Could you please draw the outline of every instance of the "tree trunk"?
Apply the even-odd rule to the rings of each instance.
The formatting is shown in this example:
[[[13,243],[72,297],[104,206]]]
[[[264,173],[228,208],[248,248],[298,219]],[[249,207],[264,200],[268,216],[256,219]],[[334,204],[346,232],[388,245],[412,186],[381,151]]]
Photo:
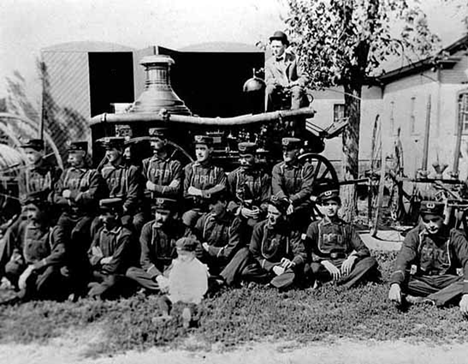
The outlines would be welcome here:
[[[346,181],[358,178],[359,170],[359,139],[360,125],[361,103],[361,94],[362,86],[354,84],[347,84],[344,86],[345,96],[345,115],[349,118],[349,122],[342,135],[343,152],[342,159],[342,179]],[[343,185],[341,189],[342,205],[342,216],[345,221],[351,222],[357,213],[357,190],[355,184]]]

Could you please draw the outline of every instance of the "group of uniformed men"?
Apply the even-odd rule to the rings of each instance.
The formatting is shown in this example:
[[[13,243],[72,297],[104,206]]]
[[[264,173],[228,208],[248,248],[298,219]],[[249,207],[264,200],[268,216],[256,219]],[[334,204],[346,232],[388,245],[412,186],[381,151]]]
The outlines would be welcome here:
[[[282,138],[283,161],[275,165],[269,174],[259,162],[256,143],[244,142],[238,144],[240,166],[228,174],[213,162],[213,138],[202,135],[195,137],[195,160],[184,167],[171,155],[167,140],[163,137],[152,142],[153,156],[143,160],[140,166],[125,159],[125,138],[109,137],[100,140],[106,151],[106,164],[99,170],[89,168],[86,162],[87,142],[71,142],[68,151],[69,168],[61,173],[44,159],[44,143],[40,140],[31,140],[22,145],[30,163],[20,176],[19,183],[23,215],[8,228],[0,246],[0,275],[6,277],[17,290],[14,302],[36,298],[61,299],[83,296],[110,298],[134,292],[139,287],[156,294],[165,285],[172,261],[176,256],[175,242],[183,236],[198,241],[197,258],[209,267],[211,289],[252,281],[283,289],[295,286],[312,288],[331,280],[350,288],[365,280],[379,280],[378,264],[352,226],[337,217],[341,202],[336,185],[313,192],[314,170],[312,164],[298,160],[302,142],[296,138]],[[408,235],[397,263],[397,271],[393,274],[389,298],[399,304],[423,302],[406,293],[422,296],[431,295],[423,301],[444,304],[468,292],[468,282],[454,272],[456,263],[468,274],[468,244],[462,234],[448,235],[446,228],[433,229],[434,221],[441,224],[439,206],[430,202],[422,206],[422,225]],[[313,193],[324,214],[322,220],[311,222],[310,213]],[[410,265],[417,265],[416,275],[409,275]],[[461,306],[468,306],[468,295],[463,295]],[[439,293],[439,289],[451,291],[449,297]]]

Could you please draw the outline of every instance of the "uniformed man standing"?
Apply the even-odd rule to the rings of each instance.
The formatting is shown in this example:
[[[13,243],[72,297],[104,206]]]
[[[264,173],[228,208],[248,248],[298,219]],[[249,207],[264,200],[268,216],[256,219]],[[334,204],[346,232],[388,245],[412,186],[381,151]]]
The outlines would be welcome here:
[[[140,263],[141,267],[132,266],[126,271],[126,276],[135,281],[144,288],[151,292],[155,293],[160,291],[160,285],[166,287],[168,283],[167,278],[167,270],[171,265],[173,259],[177,256],[175,243],[184,233],[184,229],[178,221],[176,217],[176,200],[158,197],[154,200],[155,206],[154,220],[150,221],[144,225],[139,239],[141,252],[140,259]]]
[[[201,213],[208,211],[208,203],[211,195],[226,190],[226,177],[223,169],[213,164],[212,160],[213,146],[213,138],[207,136],[199,135],[195,137],[195,152],[197,160],[189,164],[185,167],[184,190],[184,196],[186,200],[188,209],[191,209]]]
[[[391,284],[388,298],[399,306],[405,301],[410,304],[429,303],[439,306],[444,306],[450,303],[459,303],[461,312],[468,315],[468,242],[461,232],[455,229],[450,230],[444,223],[444,203],[429,201],[422,201],[420,211],[421,223],[407,234],[397,258],[395,270],[390,279]],[[461,268],[463,275],[457,275],[457,268]]]
[[[146,188],[151,194],[151,200],[160,197],[170,198],[178,200],[180,198],[182,187],[182,167],[180,162],[172,158],[168,153],[167,140],[161,138],[160,139],[150,142],[154,152],[153,156],[143,160],[143,172],[146,182]]]
[[[349,288],[368,278],[376,279],[380,277],[377,268],[377,261],[371,256],[369,251],[351,224],[347,223],[339,218],[338,213],[341,206],[341,201],[338,190],[324,190],[319,196],[318,201],[324,216],[322,220],[312,222],[307,231],[305,244],[309,254],[312,278],[317,283],[332,281]]]
[[[140,231],[144,223],[145,219],[142,203],[143,197],[143,189],[140,169],[134,165],[128,165],[125,161],[123,155],[125,143],[125,138],[119,137],[106,137],[99,140],[106,149],[106,154],[107,162],[102,168],[101,173],[107,185],[109,192],[109,198],[120,198],[123,202],[123,214],[122,218],[124,225],[134,227],[136,231]]]
[[[305,230],[310,222],[310,214],[311,202],[310,198],[313,192],[314,174],[313,166],[307,162],[303,164],[298,159],[302,143],[300,139],[287,137],[282,139],[283,157],[283,161],[275,165],[272,170],[272,194],[288,203],[287,215],[291,216],[291,223],[295,229],[301,230]]]
[[[102,226],[93,237],[93,241],[88,252],[89,261],[92,268],[92,282],[88,283],[89,290],[88,295],[97,298],[115,298],[127,290],[129,286],[129,282],[125,276],[126,270],[135,263],[138,250],[134,240],[134,236],[131,230],[122,225],[121,219],[122,209],[122,201],[117,198],[111,198],[107,199],[101,199],[100,204]]]
[[[276,288],[285,289],[296,283],[304,282],[306,255],[305,249],[301,237],[301,232],[291,228],[287,218],[286,211],[289,204],[273,195],[269,202],[267,219],[255,225],[250,243],[250,247],[239,250],[221,274],[227,284],[231,285],[240,280],[257,281],[261,283],[269,283]]]
[[[57,223],[63,230],[65,234],[67,243],[67,263],[68,273],[74,284],[73,291],[84,288],[88,275],[87,252],[91,243],[91,224],[98,208],[98,201],[106,195],[106,185],[100,173],[95,169],[91,169],[87,166],[86,159],[88,145],[86,141],[69,142],[68,155],[68,162],[70,167],[63,172],[55,190],[54,203],[62,209],[62,213]]]
[[[20,147],[24,150],[26,155],[28,164],[25,169],[20,172],[18,181],[19,187],[19,194],[20,200],[27,198],[30,194],[38,192],[44,192],[40,195],[46,198],[49,198],[49,194],[53,192],[55,184],[60,177],[61,172],[59,168],[47,162],[44,155],[45,149],[43,140],[39,139],[30,139]]]
[[[252,227],[258,222],[265,218],[269,199],[271,192],[271,178],[263,169],[259,164],[257,154],[257,144],[248,142],[242,142],[238,144],[240,166],[229,174],[227,178],[228,189],[233,198],[229,205],[229,209],[233,211],[244,220]]]

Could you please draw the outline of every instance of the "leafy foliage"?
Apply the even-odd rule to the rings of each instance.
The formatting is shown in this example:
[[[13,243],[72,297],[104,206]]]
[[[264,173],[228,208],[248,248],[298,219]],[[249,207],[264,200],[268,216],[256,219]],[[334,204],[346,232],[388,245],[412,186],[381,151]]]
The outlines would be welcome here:
[[[407,0],[319,0],[315,1],[297,0],[289,0],[290,16],[286,21],[300,57],[310,77],[311,85],[317,87],[327,87],[339,84],[354,84],[361,85],[378,70],[380,65],[394,55],[400,55],[404,52],[414,53],[422,57],[430,55],[438,44],[439,39],[429,30],[426,16],[417,5],[410,6]]]
[[[213,297],[204,300],[200,309],[199,328],[184,329],[181,324],[180,314],[182,307],[175,305],[173,312],[174,319],[165,323],[153,323],[152,318],[159,315],[156,297],[139,294],[130,298],[113,301],[99,301],[84,299],[78,303],[32,302],[18,306],[0,308],[0,342],[46,342],[72,328],[78,331],[91,327],[100,328],[106,334],[102,342],[89,350],[93,354],[111,354],[131,349],[143,350],[155,346],[175,347],[196,350],[209,350],[215,345],[226,350],[248,342],[270,340],[293,340],[299,343],[344,338],[387,340],[403,339],[415,341],[429,341],[433,343],[468,342],[468,327],[461,318],[458,307],[443,309],[428,306],[411,307],[408,312],[398,312],[387,299],[388,285],[371,283],[351,290],[345,290],[341,287],[326,285],[315,291],[294,290],[284,293],[263,286],[226,290]],[[376,252],[376,257],[380,263],[384,278],[388,279],[396,256],[395,252]],[[186,340],[190,336],[195,340]]]

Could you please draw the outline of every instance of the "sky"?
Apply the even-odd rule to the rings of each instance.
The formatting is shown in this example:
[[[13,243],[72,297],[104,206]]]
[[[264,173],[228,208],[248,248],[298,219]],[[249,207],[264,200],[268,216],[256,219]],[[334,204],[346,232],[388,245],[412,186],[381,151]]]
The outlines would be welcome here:
[[[115,43],[139,49],[152,45],[160,45],[175,49],[194,44],[218,41],[254,44],[258,41],[267,41],[268,37],[276,30],[285,28],[282,20],[287,14],[286,0],[94,0],[0,0],[0,97],[5,96],[5,77],[11,76],[16,69],[26,78],[29,91],[33,94],[37,93],[40,87],[35,64],[35,60],[39,57],[41,48],[72,41],[99,41]],[[440,34],[446,43],[456,40],[464,30],[459,12],[443,4],[443,0],[423,0],[422,2],[434,31]]]

